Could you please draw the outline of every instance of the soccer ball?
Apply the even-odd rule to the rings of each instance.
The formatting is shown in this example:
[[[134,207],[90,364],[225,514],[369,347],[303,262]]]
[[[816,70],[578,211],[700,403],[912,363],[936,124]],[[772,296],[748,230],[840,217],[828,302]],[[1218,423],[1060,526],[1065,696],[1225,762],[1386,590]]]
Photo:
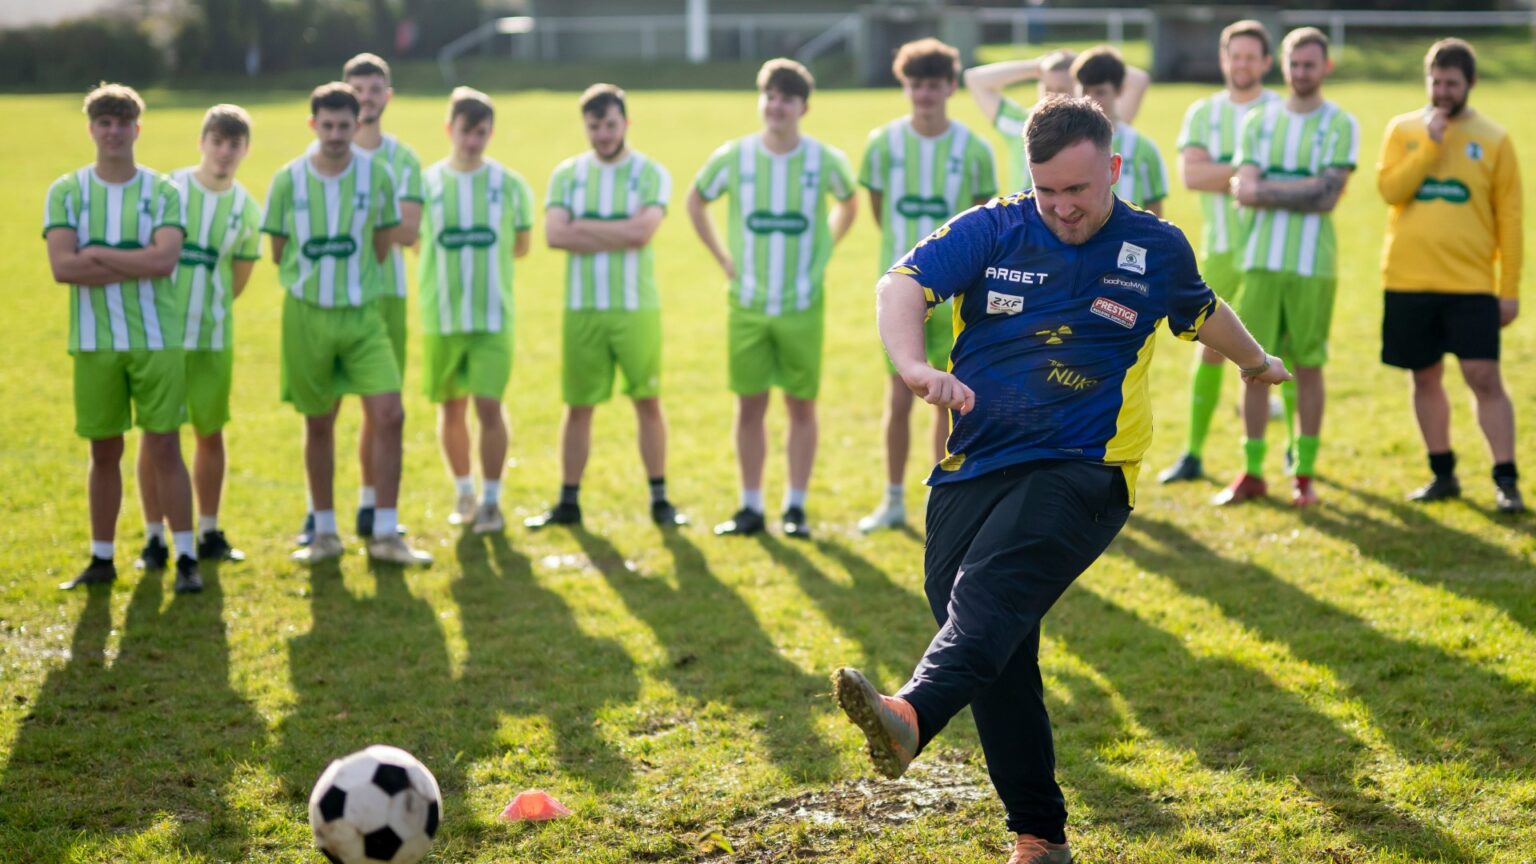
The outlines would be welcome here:
[[[379,744],[331,762],[314,786],[309,802],[309,816],[319,850],[334,864],[371,864],[376,861],[391,864],[414,864],[428,853],[438,828],[441,808],[441,794],[435,777],[421,762],[402,749]]]

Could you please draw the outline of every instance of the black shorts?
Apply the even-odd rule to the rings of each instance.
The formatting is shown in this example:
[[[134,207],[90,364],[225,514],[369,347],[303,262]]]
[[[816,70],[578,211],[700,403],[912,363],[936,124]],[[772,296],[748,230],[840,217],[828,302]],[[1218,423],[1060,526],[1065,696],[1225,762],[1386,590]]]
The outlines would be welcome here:
[[[1500,315],[1498,298],[1490,294],[1473,294],[1389,291],[1385,293],[1381,360],[1388,365],[1413,370],[1423,369],[1438,363],[1447,352],[1463,360],[1498,360],[1500,352]]]

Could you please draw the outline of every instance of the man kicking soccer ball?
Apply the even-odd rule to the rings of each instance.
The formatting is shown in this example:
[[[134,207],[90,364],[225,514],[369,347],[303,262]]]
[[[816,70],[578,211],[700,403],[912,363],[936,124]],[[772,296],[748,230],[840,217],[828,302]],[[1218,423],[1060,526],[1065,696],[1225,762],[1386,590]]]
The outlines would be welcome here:
[[[895,265],[878,284],[877,324],[890,355],[913,393],[953,411],[948,455],[930,477],[924,588],[940,628],[910,679],[895,698],[881,695],[857,670],[842,668],[834,675],[835,698],[864,734],[877,769],[894,779],[967,704],[972,708],[988,767],[1016,838],[1009,864],[1068,864],[1064,798],[1054,778],[1054,759],[1038,661],[1042,618],[1069,585],[1101,555],[1129,516],[1140,461],[1151,438],[1148,373],[1155,330],[1163,320],[1180,338],[1198,339],[1238,362],[1248,380],[1274,384],[1288,377],[1279,359],[1267,355],[1199,276],[1192,250],[1179,228],[1115,199],[1122,159],[1110,149],[1114,130],[1102,108],[1086,98],[1051,97],[1036,109],[1025,132],[1034,191],[992,200],[949,221]],[[965,327],[957,333],[952,373],[927,364],[922,341],[924,311],[953,298]],[[1069,339],[1042,337],[1071,328]]]

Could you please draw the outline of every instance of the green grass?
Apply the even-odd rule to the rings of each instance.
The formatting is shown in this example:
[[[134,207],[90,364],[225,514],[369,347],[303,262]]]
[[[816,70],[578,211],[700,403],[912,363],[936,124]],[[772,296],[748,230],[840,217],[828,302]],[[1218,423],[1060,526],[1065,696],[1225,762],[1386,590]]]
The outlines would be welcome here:
[[[922,594],[920,533],[860,537],[851,527],[882,491],[879,420],[885,376],[871,319],[878,239],[866,212],[830,266],[821,456],[811,494],[816,542],[717,540],[703,527],[735,509],[730,398],[725,388],[723,282],[676,207],[657,238],[667,340],[665,402],[672,426],[672,490],[699,526],[667,536],[649,526],[630,409],[620,401],[599,412],[595,453],[584,488],[589,530],[462,541],[443,521],[453,499],[416,367],[410,369],[403,518],[439,561],[430,571],[370,571],[361,555],[311,574],[286,559],[303,506],[299,420],[277,400],[278,286],[265,263],[238,307],[236,406],[224,523],[252,560],[209,573],[210,591],[185,598],[127,568],[112,592],[61,595],[52,586],[84,563],[86,446],[73,436],[64,290],[50,283],[37,222],[47,181],[91,158],[74,96],[4,97],[12,131],[0,138],[0,275],[8,313],[0,437],[0,862],[312,861],[304,800],[327,760],[374,741],[406,746],[437,771],[447,802],[436,861],[1001,862],[1006,835],[968,715],[959,717],[904,784],[877,783],[828,695],[827,673],[844,662],[865,667],[883,687],[899,686],[933,631]],[[1492,514],[1487,455],[1458,382],[1455,423],[1468,499],[1423,509],[1399,502],[1426,474],[1402,374],[1379,365],[1381,204],[1370,171],[1386,119],[1422,101],[1412,77],[1399,84],[1341,83],[1328,94],[1360,117],[1362,167],[1336,217],[1343,252],[1320,510],[1299,515],[1278,504],[1217,513],[1204,504],[1215,483],[1160,489],[1145,471],[1138,509],[1121,537],[1048,616],[1043,654],[1074,843],[1082,861],[1523,862],[1536,858],[1536,528]],[[505,497],[515,518],[538,510],[557,486],[559,257],[540,247],[517,270],[517,373],[509,397],[514,437]],[[669,166],[680,190],[715,145],[754,126],[749,93],[634,93],[632,143]],[[554,163],[584,146],[569,94],[505,93],[493,154],[542,187]],[[151,93],[139,153],[146,164],[168,169],[192,161],[200,110],[220,94]],[[806,129],[857,156],[867,130],[903,110],[896,91],[830,92],[816,96]],[[260,197],[274,169],[307,143],[299,95],[253,99],[256,148],[241,176]],[[1182,449],[1190,348],[1168,337],[1153,368],[1158,431],[1147,465],[1158,468]],[[1536,125],[1521,85],[1489,81],[1474,100],[1513,132],[1536,201]],[[1521,453],[1536,453],[1529,409],[1536,384],[1531,313],[1505,333],[1507,379],[1525,419]],[[388,121],[430,161],[443,154],[441,92],[399,98]],[[503,825],[493,818],[518,789],[548,788],[578,816],[541,827]],[[1178,120],[1200,86],[1156,86],[1139,123],[1171,156]],[[1218,416],[1206,462],[1223,479],[1240,464],[1233,381]],[[131,502],[120,525],[121,565],[142,538]],[[1197,202],[1179,191],[1167,215],[1194,232]],[[339,472],[340,501],[349,501],[357,479],[349,444]],[[768,495],[782,490],[782,457],[770,459]],[[355,439],[358,409],[346,407],[340,440]],[[956,113],[975,129],[985,125],[962,95]],[[777,455],[783,414],[771,416]]]

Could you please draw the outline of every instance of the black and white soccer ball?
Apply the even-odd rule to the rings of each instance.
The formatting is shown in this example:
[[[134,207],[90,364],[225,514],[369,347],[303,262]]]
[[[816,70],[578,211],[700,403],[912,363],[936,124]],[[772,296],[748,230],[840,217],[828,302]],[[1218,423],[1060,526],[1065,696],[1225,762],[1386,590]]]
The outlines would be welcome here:
[[[442,799],[437,781],[430,771],[410,753],[396,747],[376,745],[331,762],[314,786],[309,802],[309,816],[319,850],[334,864],[414,864],[429,852],[439,825]]]

